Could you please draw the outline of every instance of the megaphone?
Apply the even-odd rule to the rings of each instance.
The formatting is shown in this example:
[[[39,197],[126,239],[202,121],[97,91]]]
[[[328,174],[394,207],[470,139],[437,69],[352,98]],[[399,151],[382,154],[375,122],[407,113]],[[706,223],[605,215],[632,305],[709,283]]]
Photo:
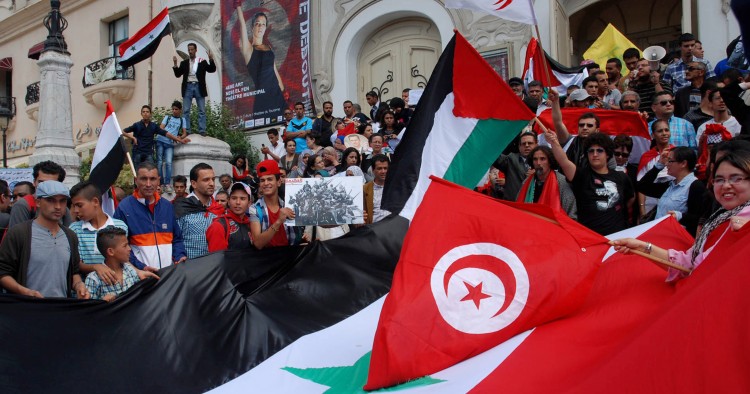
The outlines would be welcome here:
[[[652,71],[659,71],[659,61],[666,56],[666,49],[660,46],[650,46],[643,51],[643,55],[645,59],[649,61],[649,64]]]

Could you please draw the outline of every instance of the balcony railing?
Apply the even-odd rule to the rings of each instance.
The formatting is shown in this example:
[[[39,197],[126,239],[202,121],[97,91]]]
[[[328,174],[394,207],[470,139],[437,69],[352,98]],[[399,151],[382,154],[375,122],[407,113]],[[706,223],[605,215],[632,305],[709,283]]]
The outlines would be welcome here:
[[[27,106],[33,104],[38,103],[39,101],[40,82],[38,81],[27,86],[27,92],[25,97],[25,101]]]
[[[84,89],[85,88],[98,84],[105,81],[116,80],[133,80],[135,76],[135,72],[133,67],[122,68],[119,64],[119,57],[110,57],[108,58],[98,60],[88,65],[84,69],[84,75],[82,81]]]

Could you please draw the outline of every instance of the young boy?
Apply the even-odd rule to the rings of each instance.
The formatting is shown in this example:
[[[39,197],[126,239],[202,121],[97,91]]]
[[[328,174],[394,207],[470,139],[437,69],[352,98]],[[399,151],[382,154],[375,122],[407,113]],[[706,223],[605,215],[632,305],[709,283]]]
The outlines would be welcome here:
[[[75,233],[79,241],[78,247],[81,260],[79,267],[81,274],[85,275],[96,272],[101,280],[108,284],[114,283],[115,277],[115,272],[104,264],[104,257],[97,249],[97,232],[108,226],[114,226],[120,228],[127,234],[128,226],[122,221],[111,217],[103,211],[100,202],[102,194],[98,187],[89,182],[82,182],[77,184],[70,190],[71,200],[71,216],[78,220],[70,225],[69,229]]]
[[[186,198],[188,194],[187,191],[187,179],[184,175],[179,175],[174,178],[173,183],[175,196],[172,201],[173,205],[178,199],[182,198]]]
[[[215,218],[212,223],[208,228],[206,234],[209,252],[212,252],[229,249],[241,249],[248,248],[252,245],[250,237],[250,220],[246,213],[252,201],[252,192],[249,186],[241,182],[237,182],[232,185],[229,200],[229,208],[226,214]]]
[[[173,192],[171,185],[174,144],[167,136],[157,135],[156,139],[157,169],[162,183],[161,188],[163,193],[169,193]],[[161,123],[160,128],[167,131],[171,135],[175,137],[179,137],[185,141],[189,141],[185,125],[185,120],[182,116],[182,105],[180,101],[174,101],[172,104],[172,115],[165,116]]]
[[[120,294],[125,291],[140,280],[138,274],[129,262],[130,252],[131,249],[127,238],[126,233],[123,229],[113,226],[109,226],[100,230],[97,235],[96,244],[99,251],[104,256],[104,265],[114,272],[115,280],[112,284],[106,284],[99,276],[96,272],[91,273],[85,280],[85,285],[91,296],[91,299],[100,299],[109,302],[113,300]],[[145,275],[159,279],[155,274],[149,272]]]

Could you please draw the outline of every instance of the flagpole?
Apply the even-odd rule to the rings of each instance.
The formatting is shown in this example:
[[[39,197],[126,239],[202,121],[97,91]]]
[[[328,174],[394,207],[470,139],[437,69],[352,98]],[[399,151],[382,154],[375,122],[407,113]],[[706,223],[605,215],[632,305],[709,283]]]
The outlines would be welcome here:
[[[137,176],[133,161],[131,155],[131,153],[126,151],[126,157],[129,165],[131,169],[131,172],[134,178],[137,178]]]
[[[540,32],[537,24],[535,23],[534,25],[538,40],[538,46],[541,51],[542,57],[543,67],[545,71],[545,75],[549,84],[553,83],[551,78],[549,65],[546,58],[546,54],[543,48],[542,43]],[[547,87],[552,88],[551,85]]]

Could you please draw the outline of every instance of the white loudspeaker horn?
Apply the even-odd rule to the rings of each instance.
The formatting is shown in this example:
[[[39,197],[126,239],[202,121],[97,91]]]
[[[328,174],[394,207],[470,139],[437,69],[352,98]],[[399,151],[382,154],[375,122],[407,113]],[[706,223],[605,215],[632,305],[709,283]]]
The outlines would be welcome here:
[[[645,59],[649,61],[650,68],[654,71],[659,71],[659,61],[666,56],[666,49],[660,46],[650,46],[643,51],[643,55]]]

